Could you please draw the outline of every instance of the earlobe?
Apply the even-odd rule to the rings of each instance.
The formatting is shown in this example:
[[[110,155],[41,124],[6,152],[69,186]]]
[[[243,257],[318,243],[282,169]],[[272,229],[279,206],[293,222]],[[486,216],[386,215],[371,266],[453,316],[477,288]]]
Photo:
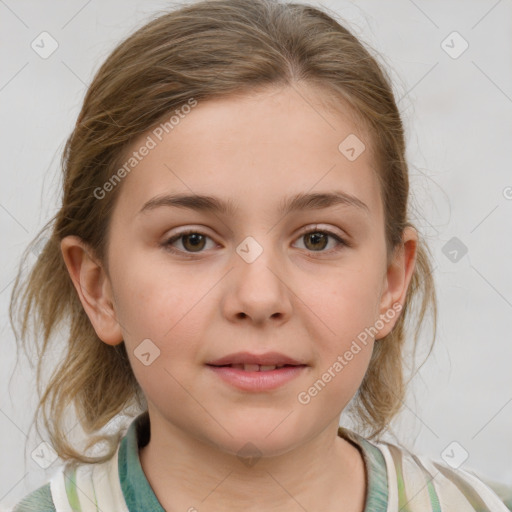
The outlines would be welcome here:
[[[82,305],[92,324],[99,338],[107,344],[116,345],[123,341],[123,335],[115,313],[111,283],[102,266],[92,255],[90,248],[77,236],[68,236],[63,238],[60,245],[63,258]]]
[[[384,337],[390,333],[398,320],[402,310],[412,276],[414,272],[416,261],[418,241],[418,235],[416,230],[411,225],[405,228],[402,239],[402,244],[396,248],[393,259],[387,269],[384,288],[382,293],[380,307],[380,318],[384,320],[384,327],[380,330],[376,336],[376,340]]]

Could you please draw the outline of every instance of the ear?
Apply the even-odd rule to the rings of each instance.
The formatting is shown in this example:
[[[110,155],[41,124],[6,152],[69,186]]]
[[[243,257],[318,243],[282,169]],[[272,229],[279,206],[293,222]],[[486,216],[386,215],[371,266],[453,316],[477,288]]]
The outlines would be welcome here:
[[[379,340],[391,332],[401,314],[409,284],[415,268],[417,252],[418,238],[416,230],[411,226],[407,226],[404,230],[402,238],[402,242],[396,249],[394,253],[393,258],[387,269],[381,296],[380,309],[380,318],[384,324],[383,328],[379,330],[374,339]]]
[[[112,289],[110,281],[102,266],[92,255],[92,250],[77,236],[67,236],[62,239],[60,246],[64,261],[84,309],[90,320],[99,338],[109,345],[117,345],[123,341],[122,332],[115,313]]]

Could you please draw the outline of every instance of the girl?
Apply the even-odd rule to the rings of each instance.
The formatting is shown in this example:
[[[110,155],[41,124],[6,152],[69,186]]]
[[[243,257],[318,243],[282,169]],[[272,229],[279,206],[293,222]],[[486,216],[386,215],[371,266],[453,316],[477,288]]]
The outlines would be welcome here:
[[[38,380],[51,336],[61,320],[68,319],[67,349],[38,404],[52,447],[66,463],[48,482],[17,504],[14,511],[222,511],[247,510],[376,512],[381,511],[507,511],[506,500],[470,472],[415,455],[397,445],[379,440],[402,403],[406,387],[401,363],[414,299],[420,297],[414,344],[428,308],[436,319],[436,299],[428,250],[408,216],[408,178],[403,129],[388,77],[358,39],[325,12],[311,6],[263,0],[217,0],[191,3],[150,22],[116,48],[94,78],[65,151],[63,204],[52,223],[51,233],[26,283],[17,279],[12,299],[12,323],[18,311],[24,341],[31,316],[45,335],[38,359]],[[91,438],[83,450],[68,440],[64,422],[69,406],[74,406],[80,425]],[[114,435],[99,432],[113,420],[132,411],[131,424]],[[360,423],[360,433],[338,425],[345,409]],[[108,450],[100,455],[97,447],[106,441]]]

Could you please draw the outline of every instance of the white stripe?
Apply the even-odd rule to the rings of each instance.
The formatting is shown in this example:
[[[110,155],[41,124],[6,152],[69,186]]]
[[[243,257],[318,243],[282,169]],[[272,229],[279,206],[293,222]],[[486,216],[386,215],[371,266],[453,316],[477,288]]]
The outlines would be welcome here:
[[[98,500],[98,506],[102,512],[108,512],[112,511],[121,512],[129,512],[128,508],[123,495],[118,472],[118,461],[119,447],[112,458],[106,462],[95,467],[92,477],[94,488],[96,492]]]
[[[480,497],[487,507],[494,512],[510,512],[510,511],[492,489],[491,489],[474,474],[461,468],[457,469],[450,468],[446,464],[439,461],[435,462],[447,468],[451,471],[455,473],[468,483]],[[471,508],[472,512],[475,509]]]
[[[98,512],[95,503],[95,495],[91,476],[93,468],[90,465],[82,464],[77,468],[76,477],[76,482],[77,494],[79,498],[80,507],[82,512]]]
[[[488,486],[479,478],[474,474],[468,470],[462,470],[465,476],[468,480],[470,484],[474,487],[491,510],[498,512],[510,512],[510,510],[499,497],[492,488]]]
[[[398,487],[396,473],[396,469],[390,452],[386,445],[380,443],[376,443],[373,445],[380,449],[380,450],[384,457],[386,463],[386,467],[388,478],[388,504],[386,512],[398,512]]]
[[[434,486],[439,498],[441,509],[442,511],[445,506],[456,507],[457,512],[475,512],[474,507],[469,503],[468,499],[465,495],[452,480],[448,478],[433,465],[432,460],[424,456],[418,456],[418,458],[421,462],[431,473],[436,475],[432,483]],[[452,468],[443,463],[442,466],[452,472],[456,472]]]
[[[125,501],[120,482],[118,470],[118,463],[119,447],[112,458],[103,463],[93,464],[81,464],[77,467],[76,476],[76,487],[82,512],[94,512],[98,510],[102,512],[130,512]],[[50,487],[55,507],[57,512],[73,512],[69,502],[65,486],[64,465],[57,472],[50,481]],[[99,505],[96,509],[95,499]]]
[[[65,487],[64,466],[62,466],[55,474],[50,481],[50,486],[52,498],[57,512],[73,512],[73,511],[69,504]]]
[[[406,451],[400,450],[402,462],[402,472],[404,481],[404,485],[407,498],[409,500],[407,506],[413,510],[424,511],[432,511],[432,503],[428,490],[430,482],[434,487],[434,480],[438,471],[427,473]],[[456,512],[463,512],[458,510]]]

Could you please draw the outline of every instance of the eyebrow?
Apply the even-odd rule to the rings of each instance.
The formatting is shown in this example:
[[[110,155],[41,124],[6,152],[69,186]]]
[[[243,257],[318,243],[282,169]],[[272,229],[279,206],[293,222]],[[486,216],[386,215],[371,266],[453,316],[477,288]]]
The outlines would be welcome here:
[[[147,212],[163,206],[170,207],[185,208],[203,212],[209,212],[221,214],[228,216],[235,216],[237,209],[236,204],[230,200],[224,200],[213,196],[192,194],[167,194],[154,197],[146,202],[138,213],[139,214]],[[352,195],[342,191],[337,191],[333,192],[313,193],[300,193],[294,196],[287,198],[282,201],[278,210],[278,214],[282,215],[299,210],[311,210],[322,209],[340,205],[352,207],[368,215],[370,212],[368,206],[358,198]]]

